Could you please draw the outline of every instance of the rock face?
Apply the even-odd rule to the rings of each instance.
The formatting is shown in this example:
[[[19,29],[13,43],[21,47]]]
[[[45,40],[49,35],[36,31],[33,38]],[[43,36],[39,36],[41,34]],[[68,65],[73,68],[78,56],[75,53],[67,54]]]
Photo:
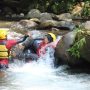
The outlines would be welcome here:
[[[83,38],[85,38],[85,44],[83,46],[80,50],[80,54],[83,59],[86,59],[84,60],[90,63],[90,30],[85,30],[81,32],[77,37],[78,39]]]
[[[90,30],[90,21],[86,21],[84,25],[85,29],[86,29]]]
[[[69,21],[61,21],[49,20],[45,20],[44,22],[43,20],[39,26],[39,28],[43,28],[52,27],[65,30],[73,30],[75,28],[75,24],[73,22]]]
[[[26,28],[34,28],[38,25],[36,23],[30,20],[22,20],[18,23],[20,24]]]
[[[71,66],[83,66],[87,67],[90,66],[90,49],[89,51],[90,47],[90,31],[88,30],[82,30],[80,31],[76,32],[78,33],[74,33],[74,31],[69,33],[62,37],[62,38],[58,43],[56,47],[55,55],[56,59],[55,64],[59,64],[63,62],[64,63],[66,63]],[[73,48],[74,52],[73,50],[71,54],[68,50],[71,48]],[[76,56],[75,57],[75,53],[76,55],[80,55],[80,57]],[[87,65],[89,66],[86,66]]]
[[[39,26],[39,28],[44,28],[56,26],[58,25],[58,22],[53,20],[46,20],[42,22],[41,23]]]
[[[77,35],[73,32],[69,32],[68,34],[64,35],[60,41],[58,43],[56,47],[55,54],[56,59],[57,58],[56,64],[58,64],[58,62],[61,63],[59,62],[63,63],[61,62],[66,63],[67,63],[70,57],[69,56],[67,51],[73,43],[74,39],[75,39],[75,35]]]
[[[41,22],[47,20],[52,20],[52,16],[48,13],[41,13],[40,18],[40,20]]]
[[[25,33],[27,29],[28,30],[35,29],[36,28],[38,24],[35,22],[31,20],[22,20],[16,23],[14,23],[12,24],[10,29],[20,33]]]
[[[61,14],[56,16],[58,19],[59,20],[66,20],[67,21],[72,19],[72,17],[70,13],[63,13],[65,14]]]
[[[27,18],[40,18],[41,11],[40,13],[40,11],[36,9],[33,9],[29,11],[27,15]]]

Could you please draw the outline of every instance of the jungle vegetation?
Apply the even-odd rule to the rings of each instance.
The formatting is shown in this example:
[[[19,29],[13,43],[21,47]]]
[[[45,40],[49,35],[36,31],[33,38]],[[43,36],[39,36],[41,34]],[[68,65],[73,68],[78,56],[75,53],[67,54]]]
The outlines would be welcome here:
[[[46,12],[53,13],[57,14],[70,12],[71,14],[71,11],[76,7],[74,6],[78,5],[82,7],[82,2],[84,3],[83,10],[81,14],[81,16],[85,17],[90,16],[90,0],[0,0],[0,11],[2,15],[6,14],[9,10],[10,13],[10,11],[14,13],[18,13],[16,14],[22,13],[27,14],[29,10],[30,11],[32,9],[38,9],[42,12]]]

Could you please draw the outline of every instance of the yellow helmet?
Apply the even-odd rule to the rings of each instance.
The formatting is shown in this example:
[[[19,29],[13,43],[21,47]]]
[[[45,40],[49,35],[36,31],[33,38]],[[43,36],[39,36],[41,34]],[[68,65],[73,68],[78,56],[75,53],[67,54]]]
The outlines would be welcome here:
[[[48,33],[53,39],[54,42],[56,39],[56,35],[52,33]]]
[[[0,39],[6,39],[7,37],[7,30],[3,29],[0,29]]]

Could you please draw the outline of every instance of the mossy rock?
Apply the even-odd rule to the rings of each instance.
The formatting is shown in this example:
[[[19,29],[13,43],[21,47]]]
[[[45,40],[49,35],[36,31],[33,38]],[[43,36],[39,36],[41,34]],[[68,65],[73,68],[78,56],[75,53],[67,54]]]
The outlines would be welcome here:
[[[38,18],[39,20],[41,13],[38,9],[33,9],[29,11],[26,17],[29,18]]]
[[[77,31],[74,33],[74,31],[72,32],[70,32],[62,37],[62,38],[58,43],[56,47],[55,54],[56,59],[57,57],[56,62],[57,64],[62,63],[62,62],[71,66],[81,66],[79,67],[83,66],[87,67],[88,66],[84,66],[88,64],[89,66],[90,62],[90,31],[88,30],[82,30],[84,29]]]
[[[46,20],[42,22],[39,27],[42,28],[50,27],[55,26],[57,26],[58,22],[53,20]]]
[[[76,38],[76,40],[81,40],[79,39],[85,38],[85,42],[83,46],[80,50],[80,57],[84,58],[86,61],[90,62],[90,30],[82,30],[81,32],[77,33]]]

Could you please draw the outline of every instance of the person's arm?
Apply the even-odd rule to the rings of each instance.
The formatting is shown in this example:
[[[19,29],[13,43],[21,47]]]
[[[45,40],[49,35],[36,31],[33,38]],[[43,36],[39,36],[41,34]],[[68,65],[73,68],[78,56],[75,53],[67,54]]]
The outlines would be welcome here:
[[[10,40],[7,40],[6,46],[9,50],[10,49],[17,44],[23,42],[26,38],[26,37],[25,35],[22,39],[18,40],[12,40],[14,39]]]
[[[22,41],[22,45],[25,47],[31,46],[35,40],[43,40],[43,38],[39,38],[33,39],[29,37],[23,42]]]
[[[30,36],[26,35],[24,37],[18,40],[17,39],[17,44],[20,43],[21,43],[26,40],[26,39]]]
[[[31,39],[29,36],[25,41],[22,42],[22,46],[27,47],[28,47],[33,44],[33,40],[35,39]]]

